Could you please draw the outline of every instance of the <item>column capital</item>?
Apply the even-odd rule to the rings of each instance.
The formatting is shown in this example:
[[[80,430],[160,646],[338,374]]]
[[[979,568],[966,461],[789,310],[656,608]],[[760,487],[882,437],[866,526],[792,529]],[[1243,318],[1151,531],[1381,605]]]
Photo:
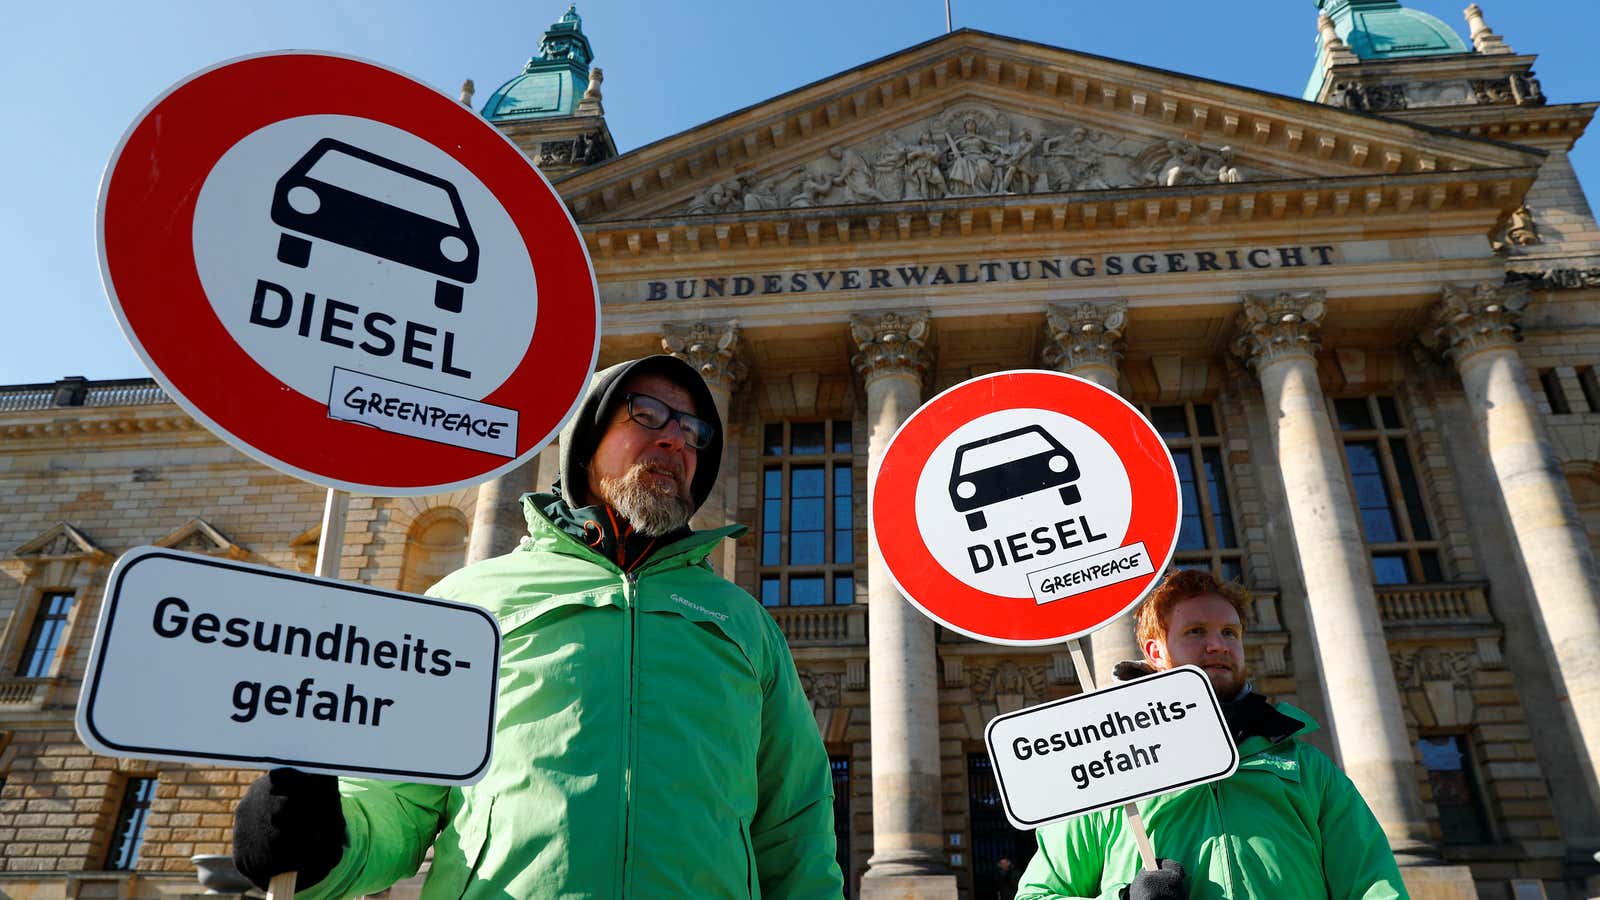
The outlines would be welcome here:
[[[1051,304],[1046,307],[1047,342],[1042,355],[1044,364],[1063,373],[1089,366],[1100,366],[1116,371],[1123,356],[1123,331],[1126,325],[1127,303],[1122,298],[1069,305]]]
[[[740,386],[748,374],[748,366],[740,359],[741,343],[740,326],[737,319],[718,323],[698,322],[691,324],[663,324],[661,345],[667,353],[685,361],[695,368],[712,388],[725,390],[730,394]]]
[[[851,315],[850,334],[857,351],[851,360],[854,368],[866,379],[889,374],[910,374],[919,377],[932,366],[932,355],[926,344],[931,336],[931,316],[926,310],[914,310]]]
[[[1507,285],[1496,282],[1483,282],[1476,284],[1444,286],[1439,304],[1435,307],[1432,337],[1434,346],[1458,365],[1468,356],[1480,350],[1499,347],[1511,347],[1519,338],[1521,313],[1530,301],[1526,285]]]
[[[1321,289],[1303,291],[1287,291],[1241,294],[1243,308],[1238,319],[1238,334],[1233,347],[1234,353],[1252,365],[1258,373],[1266,366],[1279,360],[1297,356],[1313,359],[1320,345],[1317,338],[1325,311],[1326,291]]]

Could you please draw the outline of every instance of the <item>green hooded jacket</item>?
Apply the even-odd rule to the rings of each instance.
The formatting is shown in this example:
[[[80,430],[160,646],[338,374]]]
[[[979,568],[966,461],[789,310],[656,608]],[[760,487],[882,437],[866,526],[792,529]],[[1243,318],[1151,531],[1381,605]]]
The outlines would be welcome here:
[[[844,888],[835,853],[830,765],[784,637],[774,621],[751,596],[713,573],[703,560],[722,539],[742,533],[741,525],[697,533],[655,551],[639,569],[628,575],[552,523],[540,509],[555,498],[530,494],[523,500],[531,534],[516,551],[456,571],[429,591],[434,596],[484,606],[498,618],[503,633],[495,745],[487,774],[478,784],[463,788],[351,779],[340,782],[349,844],[334,871],[299,897],[316,900],[373,893],[417,871],[430,844],[435,856],[421,895],[426,900],[524,900],[559,897],[662,898],[839,898]]]
[[[1190,900],[1358,900],[1391,900],[1408,897],[1391,850],[1379,824],[1349,779],[1321,752],[1292,736],[1276,742],[1254,735],[1240,743],[1240,769],[1231,777],[1137,803],[1157,856],[1181,861]],[[1136,844],[1119,807],[1040,828],[1036,833],[1038,850],[1024,873],[1016,900],[1075,897],[1114,900],[1142,866]],[[1275,709],[1306,724],[1300,735],[1317,729],[1316,723],[1302,711],[1282,702]]]

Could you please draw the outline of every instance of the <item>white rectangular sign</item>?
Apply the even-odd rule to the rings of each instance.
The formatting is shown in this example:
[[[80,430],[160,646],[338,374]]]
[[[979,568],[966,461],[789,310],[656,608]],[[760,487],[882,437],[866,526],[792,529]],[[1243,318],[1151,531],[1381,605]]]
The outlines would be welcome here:
[[[1041,605],[1144,575],[1154,574],[1155,569],[1143,542],[1135,542],[1126,546],[1084,557],[1044,569],[1028,573],[1027,578],[1036,603]]]
[[[985,738],[1007,817],[1016,828],[1025,830],[1084,813],[1228,777],[1237,769],[1239,756],[1208,678],[1199,667],[1184,666],[1097,691],[997,716],[986,727]]]
[[[496,619],[477,607],[156,547],[140,547],[119,558],[109,580],[77,713],[77,734],[92,750],[106,755],[260,768],[288,766],[314,772],[450,784],[470,784],[481,778],[491,757],[500,639]]]
[[[517,411],[340,367],[333,367],[327,413],[331,418],[368,425],[389,432],[509,458],[517,456]]]

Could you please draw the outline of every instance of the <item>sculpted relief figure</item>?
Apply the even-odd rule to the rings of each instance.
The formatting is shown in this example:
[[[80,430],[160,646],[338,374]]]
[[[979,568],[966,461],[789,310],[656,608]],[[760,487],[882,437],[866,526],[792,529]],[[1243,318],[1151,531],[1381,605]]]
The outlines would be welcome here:
[[[746,186],[743,195],[743,209],[747,211],[766,210],[782,208],[778,197],[778,179],[769,179],[757,183],[753,176],[749,176],[744,182]]]
[[[878,203],[1135,187],[1238,183],[1246,178],[1232,147],[1211,148],[1183,139],[1160,140],[1101,132],[1081,125],[1043,122],[1031,117],[1007,114],[980,103],[964,102],[924,121],[911,123],[854,146],[833,145],[824,156],[781,174],[759,176],[754,172],[722,180],[692,195],[684,211],[691,214],[806,208],[832,204]]]
[[[833,177],[833,183],[844,187],[845,203],[870,202],[874,201],[883,202],[889,199],[875,187],[874,171],[858,151],[835,145],[829,151],[829,155],[840,163],[841,171]]]
[[[824,199],[834,188],[833,177],[825,173],[814,173],[802,168],[795,171],[798,181],[793,194],[789,197],[787,205],[792,208],[803,208],[824,205]]]
[[[891,133],[885,139],[882,147],[873,160],[874,182],[876,190],[887,199],[905,199],[905,179],[910,147]]]
[[[690,214],[701,214],[727,212],[742,208],[743,185],[738,177],[717,183],[693,196],[690,201],[686,211]]]
[[[995,186],[995,193],[1031,193],[1035,187],[1035,169],[1031,161],[1035,148],[1034,140],[1030,131],[1024,130],[1018,141],[1004,147],[997,161],[999,171]]]
[[[1116,186],[1107,180],[1105,162],[1109,155],[1097,147],[1103,135],[1075,126],[1066,134],[1046,138],[1042,145],[1048,176],[1048,190],[1104,190]]]
[[[946,176],[951,196],[971,196],[991,193],[994,168],[990,154],[999,146],[979,133],[976,117],[968,116],[962,120],[962,133],[959,137],[946,133],[945,137],[949,147],[952,159]]]
[[[1230,146],[1223,146],[1218,150],[1219,164],[1216,180],[1220,183],[1240,183],[1243,179],[1241,173],[1236,164],[1236,153]]]
[[[1497,253],[1504,254],[1511,251],[1512,246],[1525,247],[1542,243],[1533,214],[1526,205],[1521,205],[1509,215],[1502,230],[1491,241],[1491,247]]]
[[[1244,178],[1236,163],[1235,154],[1230,146],[1215,151],[1184,140],[1169,140],[1146,149],[1135,161],[1135,169],[1144,185],[1173,186],[1214,183],[1238,183]]]
[[[910,200],[936,199],[944,196],[947,190],[947,183],[941,170],[942,150],[935,142],[931,132],[923,131],[916,144],[905,148],[905,171],[903,199]]]

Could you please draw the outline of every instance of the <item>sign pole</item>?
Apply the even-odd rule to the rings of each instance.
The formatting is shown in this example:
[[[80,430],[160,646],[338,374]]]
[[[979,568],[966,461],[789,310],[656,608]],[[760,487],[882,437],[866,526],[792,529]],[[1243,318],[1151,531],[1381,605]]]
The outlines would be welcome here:
[[[1123,805],[1124,815],[1130,826],[1146,870],[1154,870],[1158,868],[1153,845],[1143,824],[1141,815],[1135,803],[1130,802]],[[1097,689],[1091,669],[1078,638],[1066,641],[1068,651],[1073,661],[1080,684],[1089,693]]]
[[[327,491],[314,573],[319,577],[337,579],[343,546],[349,500],[348,492],[331,488]]]
[[[315,574],[319,577],[337,579],[343,546],[349,499],[348,492],[330,488],[326,496],[315,567]],[[297,871],[287,871],[274,876],[269,883],[266,900],[291,900],[295,894]]]
[[[290,900],[294,896],[297,872],[291,871],[274,876],[270,881],[267,894],[267,900]]]

